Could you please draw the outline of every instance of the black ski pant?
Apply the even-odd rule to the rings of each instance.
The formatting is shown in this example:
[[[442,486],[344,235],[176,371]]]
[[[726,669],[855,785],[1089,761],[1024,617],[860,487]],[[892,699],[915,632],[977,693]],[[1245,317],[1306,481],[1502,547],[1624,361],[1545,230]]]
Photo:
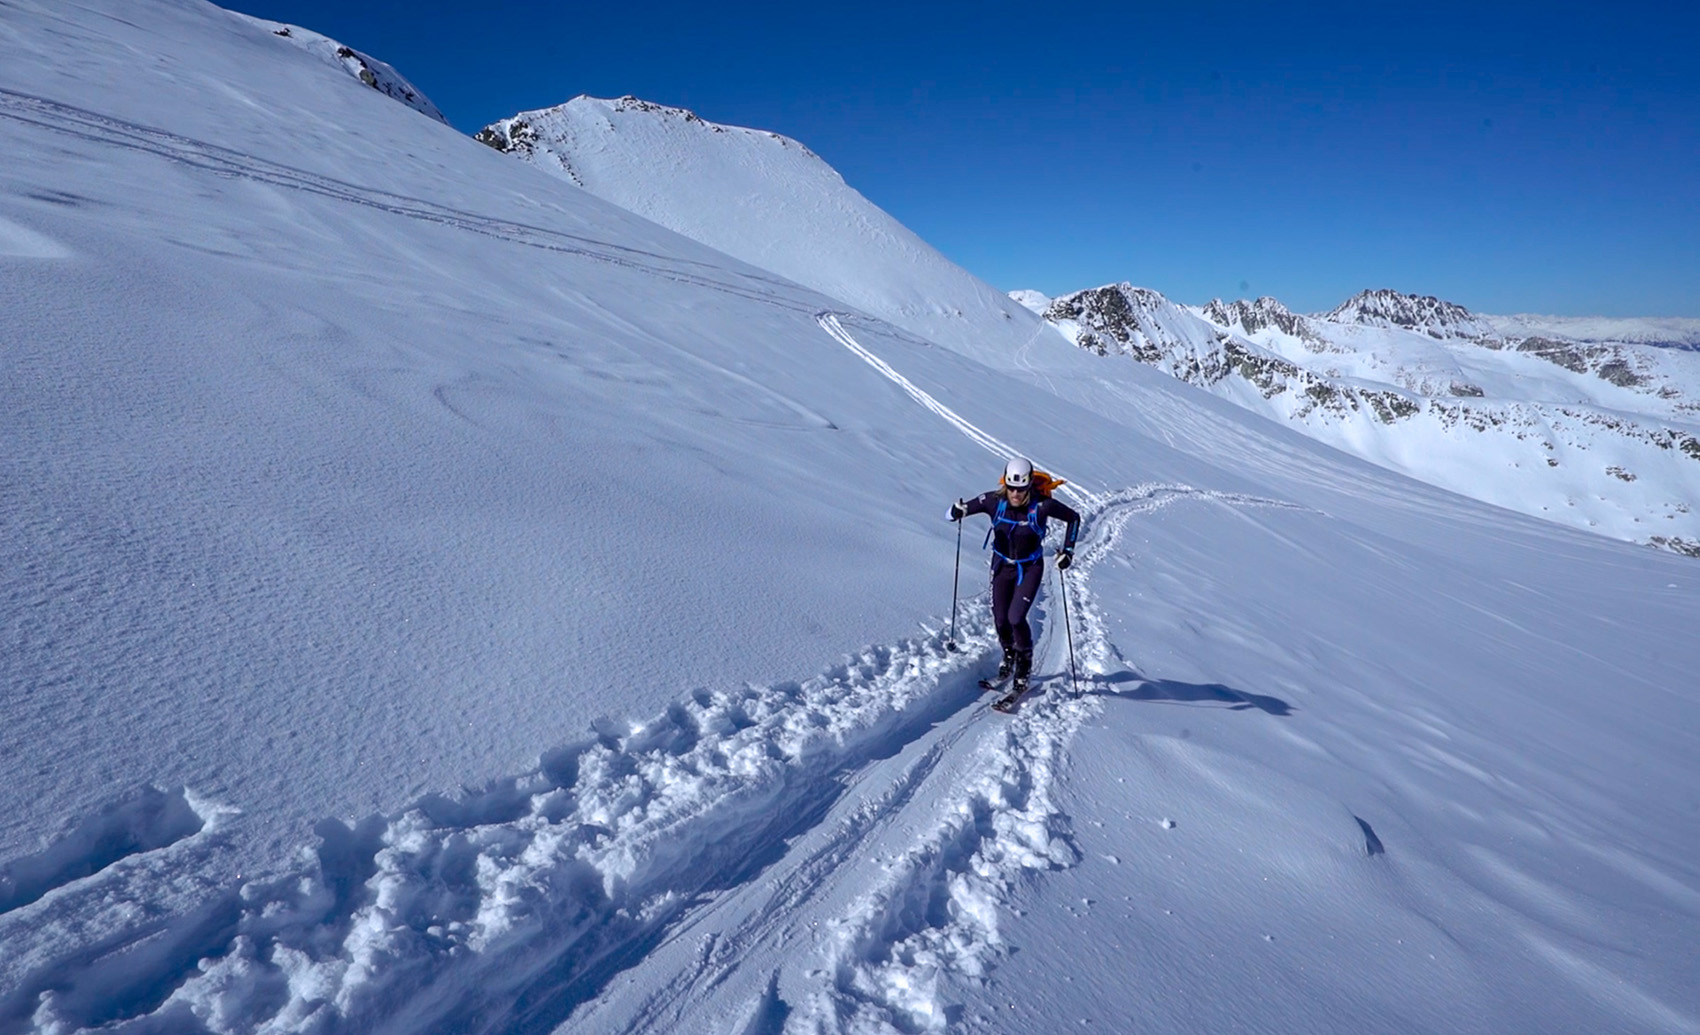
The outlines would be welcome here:
[[[1041,560],[1018,564],[997,559],[992,574],[992,601],[993,619],[1001,646],[1021,652],[1031,652],[1033,648],[1031,629],[1026,618],[1039,590],[1045,563]]]

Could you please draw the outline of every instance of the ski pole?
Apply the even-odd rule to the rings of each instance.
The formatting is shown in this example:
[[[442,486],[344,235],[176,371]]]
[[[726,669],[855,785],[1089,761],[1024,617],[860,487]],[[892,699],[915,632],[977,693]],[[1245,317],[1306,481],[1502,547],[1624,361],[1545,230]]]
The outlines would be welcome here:
[[[956,552],[955,572],[953,576],[953,590],[952,613],[950,632],[946,645],[947,651],[953,652],[958,650],[955,636],[957,615],[960,567],[960,557],[962,537],[962,527],[964,519],[958,519],[958,532]]]
[[[1068,608],[1068,595],[1066,585],[1066,573],[1064,569],[1058,568],[1058,574],[1063,602],[1063,606],[1069,654],[1069,665],[1071,680],[1071,687],[1076,697],[1079,695],[1073,644],[1072,643],[1072,628]]]

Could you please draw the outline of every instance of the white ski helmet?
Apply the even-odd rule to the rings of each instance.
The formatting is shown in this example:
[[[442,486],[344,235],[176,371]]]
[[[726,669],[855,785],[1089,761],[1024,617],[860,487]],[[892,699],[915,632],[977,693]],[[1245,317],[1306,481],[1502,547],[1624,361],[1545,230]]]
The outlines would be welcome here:
[[[1031,484],[1033,467],[1030,461],[1024,458],[1017,457],[1009,461],[1006,466],[1003,477],[1003,483],[1006,488],[1023,489],[1029,488]]]

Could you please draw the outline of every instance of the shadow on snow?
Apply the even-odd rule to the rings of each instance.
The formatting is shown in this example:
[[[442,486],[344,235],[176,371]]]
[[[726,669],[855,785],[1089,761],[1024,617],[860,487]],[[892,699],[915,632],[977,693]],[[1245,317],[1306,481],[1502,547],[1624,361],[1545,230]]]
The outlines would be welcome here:
[[[1222,703],[1232,710],[1257,709],[1274,716],[1287,717],[1293,712],[1292,706],[1280,698],[1240,691],[1218,683],[1198,684],[1172,680],[1150,680],[1132,671],[1123,671],[1093,679],[1094,688],[1085,693],[1138,701],[1198,704]],[[1119,690],[1104,684],[1134,684]]]

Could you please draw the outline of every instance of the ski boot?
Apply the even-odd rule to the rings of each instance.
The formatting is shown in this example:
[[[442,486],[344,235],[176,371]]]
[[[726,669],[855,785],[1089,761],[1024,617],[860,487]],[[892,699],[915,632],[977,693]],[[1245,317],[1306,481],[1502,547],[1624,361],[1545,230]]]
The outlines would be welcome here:
[[[1004,647],[1002,654],[1002,659],[999,665],[996,678],[1000,681],[1008,677],[1014,669],[1016,661],[1016,653],[1013,647]]]
[[[1013,668],[1013,680],[1011,686],[1011,693],[1018,695],[1028,690],[1032,663],[1032,650],[1015,652]]]

